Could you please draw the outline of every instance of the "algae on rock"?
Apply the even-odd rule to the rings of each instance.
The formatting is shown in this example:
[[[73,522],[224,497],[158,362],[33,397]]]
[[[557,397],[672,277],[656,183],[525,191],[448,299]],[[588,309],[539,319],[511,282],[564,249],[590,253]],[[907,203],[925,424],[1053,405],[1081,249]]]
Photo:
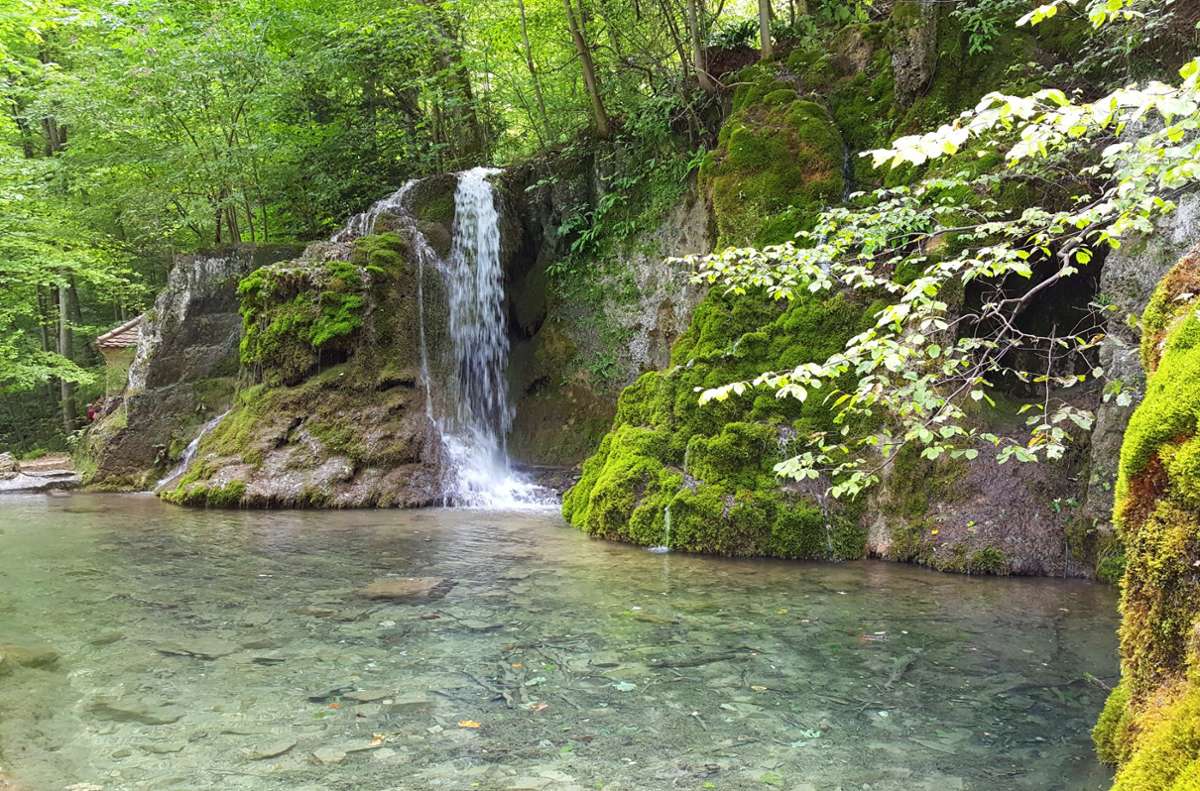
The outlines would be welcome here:
[[[243,280],[239,288],[245,330],[241,346],[244,382],[232,411],[201,440],[194,461],[171,489],[160,493],[165,500],[189,505],[297,507],[413,506],[435,504],[441,492],[441,443],[426,410],[426,382],[422,379],[417,279],[419,271],[404,230],[357,239],[349,249],[315,246],[303,258],[262,268]],[[426,267],[422,284],[426,341],[434,351],[445,342],[445,318],[439,307],[446,304],[437,272]]]
[[[1121,684],[1112,694],[1094,733],[1100,756],[1119,765],[1113,791],[1194,791],[1200,787],[1200,295],[1200,247],[1194,248],[1167,274],[1152,297],[1143,320],[1142,361],[1148,376],[1145,398],[1131,417],[1121,451],[1114,520],[1125,546],[1127,559],[1122,585]]]

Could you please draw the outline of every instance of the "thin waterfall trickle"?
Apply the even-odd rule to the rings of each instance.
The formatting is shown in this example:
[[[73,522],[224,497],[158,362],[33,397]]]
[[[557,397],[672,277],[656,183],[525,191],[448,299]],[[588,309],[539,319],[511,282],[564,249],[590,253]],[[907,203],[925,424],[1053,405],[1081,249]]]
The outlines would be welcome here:
[[[227,410],[203,425],[198,433],[186,447],[178,463],[170,473],[155,484],[153,491],[157,492],[181,477],[196,454],[202,439],[232,410]]]
[[[657,546],[649,547],[648,551],[659,554],[670,553],[671,529],[671,519],[670,502],[664,508],[664,540],[663,544]]]
[[[331,237],[332,242],[348,242],[374,233],[377,222],[380,216],[386,213],[405,215],[404,202],[410,190],[418,183],[418,179],[411,179],[394,192],[371,205],[367,210],[349,218],[344,227]]]

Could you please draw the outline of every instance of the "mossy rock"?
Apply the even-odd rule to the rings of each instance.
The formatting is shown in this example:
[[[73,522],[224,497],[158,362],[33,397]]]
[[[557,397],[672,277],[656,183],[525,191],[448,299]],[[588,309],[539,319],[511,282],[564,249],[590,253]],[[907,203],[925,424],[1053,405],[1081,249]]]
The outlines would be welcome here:
[[[354,352],[365,315],[373,301],[371,291],[382,283],[389,283],[406,268],[410,252],[407,240],[399,234],[391,233],[359,238],[349,260],[315,258],[276,264],[260,268],[242,280],[238,287],[244,329],[240,349],[242,366],[252,372],[257,380],[273,386],[298,384],[323,361],[331,358],[340,361]]]
[[[1114,520],[1125,548],[1126,563],[1122,582],[1121,685],[1114,690],[1094,734],[1102,759],[1119,763],[1115,791],[1188,790],[1200,789],[1200,572],[1200,433],[1200,298],[1194,289],[1198,282],[1194,249],[1161,281],[1144,318],[1144,363],[1150,373],[1144,398],[1130,420],[1121,451]]]
[[[788,367],[827,357],[841,349],[846,340],[869,324],[876,307],[844,296],[802,297],[789,304],[773,304],[758,294],[738,297],[711,292],[694,313],[690,327],[673,348],[671,369],[646,373],[621,393],[612,430],[584,464],[581,479],[564,497],[564,516],[590,535],[645,545],[669,544],[674,549],[724,555],[825,559],[862,557],[866,536],[858,521],[858,508],[838,507],[826,513],[809,495],[788,490],[774,475],[773,466],[785,457],[790,437],[833,428],[833,415],[818,394],[803,403],[766,393],[699,406],[697,390],[751,377],[773,366]]]
[[[841,134],[824,107],[800,97],[794,88],[758,70],[751,85],[739,89],[734,101],[735,110],[720,130],[717,147],[702,164],[701,175],[710,197],[717,226],[719,247],[784,242],[811,221],[820,210],[839,199],[843,191],[842,164],[844,151]]]

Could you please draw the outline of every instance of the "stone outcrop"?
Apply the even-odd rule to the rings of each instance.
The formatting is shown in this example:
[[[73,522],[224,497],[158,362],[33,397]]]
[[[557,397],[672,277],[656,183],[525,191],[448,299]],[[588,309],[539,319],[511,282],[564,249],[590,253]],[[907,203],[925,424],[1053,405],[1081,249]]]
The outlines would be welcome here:
[[[445,319],[437,272],[426,268],[419,292],[414,227],[402,227],[382,217],[372,235],[339,244],[314,243],[301,258],[258,268],[239,287],[244,333],[241,344],[242,382],[231,411],[199,440],[193,461],[160,495],[180,504],[218,506],[299,507],[424,506],[438,502],[442,472],[440,439],[426,408],[428,394],[421,372],[421,313],[417,294],[424,292],[427,341],[432,357],[444,345]]]
[[[85,484],[97,489],[143,489],[173,465],[203,423],[230,405],[238,370],[238,345],[242,330],[236,286],[243,277],[263,265],[295,255],[299,249],[291,246],[244,246],[178,257],[153,308],[148,312],[124,396],[90,431],[79,457]]]
[[[1110,384],[1108,398],[1097,407],[1095,428],[1092,433],[1088,482],[1083,514],[1105,532],[1110,530],[1120,448],[1130,416],[1141,401],[1145,386],[1145,374],[1139,352],[1141,337],[1139,321],[1158,283],[1187,250],[1200,238],[1200,195],[1190,194],[1180,199],[1178,208],[1153,234],[1130,242],[1107,255],[1101,272],[1100,292],[1111,307],[1100,352],[1100,363]]]
[[[1112,692],[1094,734],[1100,757],[1119,766],[1113,791],[1151,791],[1195,788],[1200,762],[1200,546],[1200,255],[1200,245],[1184,256],[1161,281],[1142,317],[1141,365],[1148,374],[1144,399],[1131,416],[1121,450],[1113,518],[1127,554],[1121,601],[1121,682]]]

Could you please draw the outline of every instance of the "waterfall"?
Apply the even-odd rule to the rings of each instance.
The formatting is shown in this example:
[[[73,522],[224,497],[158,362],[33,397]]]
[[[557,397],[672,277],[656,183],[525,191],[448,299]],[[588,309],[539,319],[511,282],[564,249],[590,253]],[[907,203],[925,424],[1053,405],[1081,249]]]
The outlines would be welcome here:
[[[526,481],[511,468],[504,444],[514,416],[508,400],[507,372],[509,344],[505,314],[499,216],[489,178],[500,171],[481,167],[460,173],[455,198],[455,214],[450,255],[444,270],[449,302],[449,326],[456,379],[453,390],[454,412],[442,421],[442,436],[449,466],[446,497],[449,502],[465,506],[507,508],[545,501],[544,490]]]
[[[227,410],[203,425],[198,433],[186,447],[177,465],[170,473],[155,484],[153,491],[159,491],[182,476],[197,452],[201,441],[231,410]]]
[[[514,417],[508,398],[507,371],[509,348],[504,302],[500,220],[489,178],[501,171],[479,167],[460,173],[454,198],[455,208],[450,254],[445,260],[433,249],[406,203],[411,189],[419,182],[414,179],[351,219],[330,240],[345,243],[375,232],[377,222],[384,213],[397,219],[409,237],[417,267],[417,304],[421,378],[425,393],[425,413],[440,438],[446,470],[441,497],[447,504],[470,507],[511,508],[553,502],[548,491],[527,481],[511,468],[504,445]],[[424,283],[427,267],[438,273],[444,282],[448,303],[448,325],[451,347],[444,361],[440,352],[431,362]],[[436,376],[439,398],[432,396]]]

